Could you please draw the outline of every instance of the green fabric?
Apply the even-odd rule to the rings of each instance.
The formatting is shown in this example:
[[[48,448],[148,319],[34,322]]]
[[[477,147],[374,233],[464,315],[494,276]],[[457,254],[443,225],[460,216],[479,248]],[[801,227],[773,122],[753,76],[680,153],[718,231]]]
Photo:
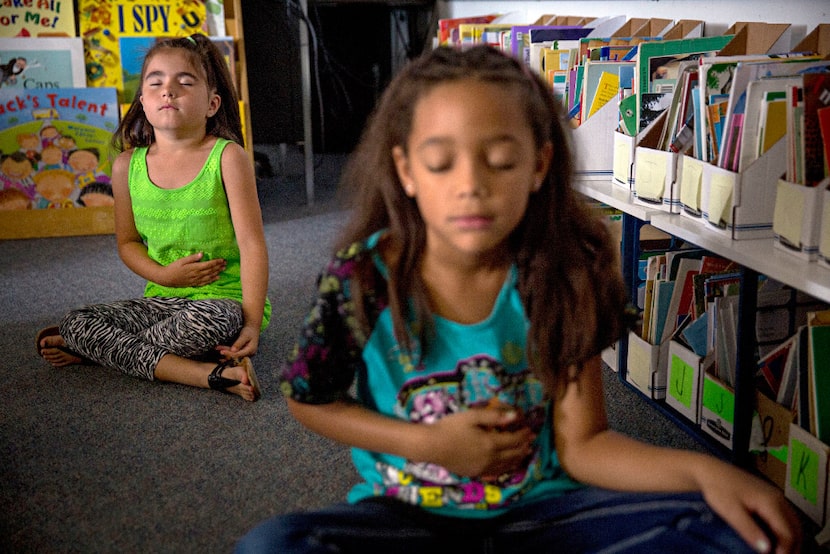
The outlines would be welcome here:
[[[147,147],[136,148],[131,157],[129,175],[129,187],[136,228],[147,247],[150,258],[162,265],[167,265],[176,260],[201,251],[205,260],[223,258],[227,265],[216,282],[200,287],[167,287],[148,281],[144,293],[145,297],[175,297],[193,299],[230,298],[242,302],[242,290],[240,276],[240,256],[221,173],[221,158],[224,147],[231,141],[218,138],[202,169],[195,179],[186,185],[175,189],[163,189],[153,184],[149,177],[146,160]],[[266,300],[262,328],[267,327],[271,311],[270,301]]]

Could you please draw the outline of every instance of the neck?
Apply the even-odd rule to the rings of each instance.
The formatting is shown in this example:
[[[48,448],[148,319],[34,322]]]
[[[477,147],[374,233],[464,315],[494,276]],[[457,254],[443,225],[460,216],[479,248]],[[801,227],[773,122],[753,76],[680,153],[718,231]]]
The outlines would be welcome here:
[[[155,132],[155,146],[167,152],[188,151],[198,149],[211,142],[216,138],[211,135],[207,135],[203,130],[203,133],[186,135],[172,135],[168,133]]]
[[[510,262],[502,256],[499,260],[480,261],[474,264],[443,263],[425,256],[421,270],[422,279],[426,288],[432,309],[436,314],[450,320],[465,324],[477,323],[487,318],[491,313],[509,271]]]

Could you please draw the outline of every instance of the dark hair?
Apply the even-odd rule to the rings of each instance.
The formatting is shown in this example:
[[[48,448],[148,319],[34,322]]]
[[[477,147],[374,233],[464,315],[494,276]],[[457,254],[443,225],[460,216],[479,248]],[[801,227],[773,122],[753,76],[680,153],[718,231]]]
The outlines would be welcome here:
[[[391,153],[395,145],[406,149],[416,104],[424,94],[439,84],[470,79],[502,84],[516,89],[514,96],[525,108],[537,148],[548,142],[553,143],[553,159],[539,191],[535,192],[523,219],[510,238],[510,248],[520,273],[518,288],[530,323],[527,355],[538,376],[552,389],[564,371],[567,379],[575,377],[581,363],[607,347],[625,331],[626,290],[619,269],[618,252],[606,226],[571,187],[574,170],[569,128],[562,106],[554,99],[550,86],[519,61],[485,45],[465,50],[441,46],[408,63],[390,83],[370,118],[357,147],[344,170],[341,185],[353,196],[352,217],[336,247],[338,251],[384,228],[399,255],[389,269],[389,299],[397,339],[408,348],[411,344],[404,322],[411,317],[420,323],[422,345],[428,345],[431,312],[418,269],[425,242],[425,228],[415,201],[405,195],[397,174]],[[359,274],[355,297],[361,307]]]
[[[163,50],[179,49],[185,52],[194,66],[203,69],[209,91],[215,91],[221,98],[220,108],[207,122],[207,134],[232,140],[244,146],[237,94],[224,56],[209,38],[201,34],[195,34],[187,37],[164,39],[155,44],[146,52],[142,67],[138,86],[142,86],[147,66],[154,55]],[[140,88],[113,136],[112,143],[117,153],[131,147],[148,146],[155,141],[154,130],[147,120],[140,101]]]
[[[113,195],[111,183],[96,181],[89,184],[82,189],[77,201],[80,206],[85,206],[84,197],[89,194],[103,194],[112,197]]]

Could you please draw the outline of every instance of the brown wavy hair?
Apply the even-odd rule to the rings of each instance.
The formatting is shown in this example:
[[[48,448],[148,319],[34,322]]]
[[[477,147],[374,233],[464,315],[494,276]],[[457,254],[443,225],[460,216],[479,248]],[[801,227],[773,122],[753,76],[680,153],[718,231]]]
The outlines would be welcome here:
[[[223,55],[207,36],[200,34],[194,34],[187,37],[165,39],[156,43],[147,51],[142,66],[139,83],[143,83],[147,65],[154,55],[163,50],[179,49],[186,53],[193,66],[203,70],[209,91],[214,91],[222,98],[219,110],[207,120],[206,134],[231,140],[244,146],[237,93],[234,87],[228,65]],[[151,145],[155,141],[154,130],[147,120],[141,103],[139,89],[113,136],[112,145],[117,153],[126,149]]]
[[[412,346],[404,321],[413,320],[419,323],[421,347],[428,348],[431,311],[418,266],[426,241],[425,227],[415,201],[405,195],[390,154],[396,145],[406,149],[417,101],[436,85],[470,79],[502,84],[513,89],[514,96],[524,106],[537,148],[549,141],[555,146],[553,158],[540,190],[534,194],[521,223],[509,238],[510,249],[519,270],[519,290],[530,324],[528,336],[528,357],[536,374],[552,391],[564,373],[566,381],[575,377],[583,361],[598,354],[627,330],[627,296],[618,261],[618,249],[605,224],[570,185],[574,177],[574,155],[570,142],[570,130],[562,106],[554,99],[549,85],[515,59],[487,46],[464,49],[439,47],[410,62],[394,78],[382,95],[342,176],[341,185],[352,200],[352,217],[335,248],[341,249],[385,228],[399,255],[390,266],[389,295],[396,336],[403,346]],[[360,306],[360,277],[355,297]],[[365,273],[372,261],[366,260]]]

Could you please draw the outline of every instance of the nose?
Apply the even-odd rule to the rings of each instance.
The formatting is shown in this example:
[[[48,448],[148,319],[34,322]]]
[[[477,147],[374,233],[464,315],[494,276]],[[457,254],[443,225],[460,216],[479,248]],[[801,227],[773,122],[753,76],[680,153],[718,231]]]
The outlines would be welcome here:
[[[455,180],[456,184],[456,193],[460,196],[482,196],[486,195],[487,189],[487,171],[482,162],[473,158],[469,158],[459,162],[457,175]]]

